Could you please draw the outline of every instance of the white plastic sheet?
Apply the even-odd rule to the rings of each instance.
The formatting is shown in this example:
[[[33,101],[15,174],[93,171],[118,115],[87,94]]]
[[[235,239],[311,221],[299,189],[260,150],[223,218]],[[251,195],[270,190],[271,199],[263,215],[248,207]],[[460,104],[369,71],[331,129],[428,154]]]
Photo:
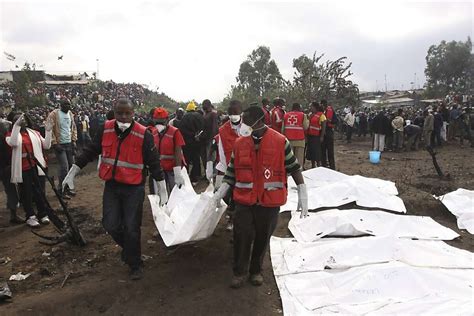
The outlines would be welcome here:
[[[197,194],[193,188],[186,170],[182,168],[183,177],[185,181],[185,185],[180,188],[175,186],[170,195],[168,203],[163,207],[159,207],[159,195],[148,195],[151,206],[155,224],[166,246],[171,246],[188,242],[204,239],[212,235],[226,207],[224,202],[220,208],[213,208],[211,201],[213,194],[213,188],[212,183],[202,194]]]
[[[460,188],[455,191],[446,194],[438,198],[448,209],[451,213],[457,217],[457,224],[460,229],[466,229],[469,233],[474,234],[474,191]]]
[[[304,179],[307,186],[309,199],[308,204],[309,209],[316,209],[324,207],[336,207],[354,202],[358,205],[363,207],[383,209],[402,213],[406,213],[406,209],[402,200],[397,196],[398,192],[393,182],[379,179],[362,177],[357,175],[351,176],[322,167],[307,170],[303,172]],[[281,211],[296,210],[298,198],[296,186],[292,178],[289,178],[288,187],[288,196],[287,203],[281,207]]]
[[[315,271],[301,272],[312,269],[309,262],[306,267],[287,265],[288,259],[285,254],[300,245],[291,239],[272,238],[270,246],[272,264],[283,305],[284,315],[315,315],[335,313],[357,315],[363,314],[376,315],[397,314],[401,315],[410,314],[423,315],[443,314],[472,315],[473,275],[472,262],[469,268],[443,268],[443,266],[460,266],[469,265],[468,252],[456,249],[437,241],[418,241],[404,240],[400,242],[413,244],[409,251],[416,251],[419,244],[425,248],[424,253],[411,258],[413,264],[429,264],[433,267],[416,267],[400,261],[391,261],[373,264],[369,263],[360,266],[318,271],[322,264],[313,260]],[[349,246],[342,240],[335,238],[317,242],[314,251],[327,243],[326,251],[333,249],[332,257],[339,255]],[[373,237],[353,238],[364,245],[369,239],[380,241],[379,248],[383,246],[382,239]],[[431,263],[420,257],[428,251],[435,261]],[[441,259],[437,268],[436,257],[448,255],[452,258]],[[407,258],[406,254],[400,256],[395,254],[396,258]],[[311,245],[302,245],[303,248],[311,249]],[[367,244],[367,250],[372,246]],[[358,253],[363,256],[363,252]]]
[[[272,249],[276,247],[281,248],[284,264],[279,267],[275,267],[275,275],[306,272],[321,271],[325,269],[345,269],[358,266],[394,261],[398,261],[412,266],[423,267],[459,268],[469,269],[473,267],[474,257],[471,252],[453,247],[441,241],[401,239],[392,237],[376,237],[371,236],[355,238],[329,238],[310,243],[299,243],[293,238],[284,238],[272,237],[271,242]]]
[[[308,218],[299,219],[299,213],[293,212],[290,220],[288,226],[294,237],[300,242],[310,242],[315,241],[324,236],[361,236],[363,235],[388,236],[410,238],[440,240],[451,240],[459,236],[456,232],[441,225],[429,217],[423,216],[414,216],[393,214],[382,211],[370,211],[354,209],[346,210],[341,210],[334,209],[314,213],[310,213]]]

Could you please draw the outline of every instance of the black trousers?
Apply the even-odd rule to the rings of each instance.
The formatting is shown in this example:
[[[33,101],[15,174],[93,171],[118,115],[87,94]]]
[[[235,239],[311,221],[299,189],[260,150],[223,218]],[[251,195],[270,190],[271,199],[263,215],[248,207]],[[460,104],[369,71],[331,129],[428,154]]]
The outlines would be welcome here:
[[[270,238],[276,227],[279,213],[279,207],[266,208],[258,205],[248,206],[235,203],[235,212],[233,220],[233,251],[234,255],[233,262],[233,272],[235,276],[244,276],[249,272],[253,274],[261,273],[264,256],[269,244]]]
[[[25,211],[26,219],[36,214],[34,213],[33,202],[35,203],[37,210],[37,217],[42,218],[48,214],[47,208],[50,207],[46,204],[45,189],[45,183],[44,177],[39,177],[36,167],[23,171],[22,175],[23,183],[19,184],[20,190],[20,195],[23,207]]]
[[[188,164],[192,164],[192,168],[190,172],[190,178],[192,182],[196,182],[200,179],[201,175],[201,144],[199,143],[193,143],[191,144],[186,144],[183,148],[183,153]]]
[[[145,192],[144,185],[130,185],[107,181],[105,185],[103,197],[103,217],[102,222],[105,229],[122,249],[122,257],[131,268],[137,268],[141,263],[141,228],[143,208],[143,204]]]
[[[5,168],[4,166],[4,171],[1,175],[1,179],[4,187],[5,193],[7,197],[7,208],[10,210],[16,210],[19,200],[17,191],[15,185],[10,182],[11,178],[10,166],[6,166]]]
[[[335,170],[335,165],[334,144],[334,132],[332,128],[327,128],[325,134],[324,139],[321,145],[322,149],[322,166],[325,167],[329,166],[332,170]]]

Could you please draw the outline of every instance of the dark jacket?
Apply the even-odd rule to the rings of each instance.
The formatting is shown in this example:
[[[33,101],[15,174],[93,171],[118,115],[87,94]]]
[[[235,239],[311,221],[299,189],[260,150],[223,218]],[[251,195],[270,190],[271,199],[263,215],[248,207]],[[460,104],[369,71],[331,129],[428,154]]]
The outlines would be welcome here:
[[[143,143],[143,159],[144,165],[146,165],[152,176],[156,181],[160,181],[164,179],[164,175],[161,167],[159,153],[155,146],[152,134],[147,129]],[[76,165],[82,169],[88,163],[94,161],[102,152],[102,138],[104,130],[104,126],[100,126],[92,142],[85,147],[84,148],[80,156],[76,157]],[[115,131],[119,138],[126,138],[132,129],[133,124],[138,124],[134,121],[129,128],[123,132],[115,124]],[[146,169],[143,169],[143,178],[142,185],[145,181],[146,177]]]
[[[198,112],[194,111],[189,111],[184,115],[179,124],[179,129],[187,145],[197,144],[201,138],[202,140],[202,133],[198,140],[196,137],[202,130],[203,133],[204,125],[204,119],[202,115]]]
[[[372,129],[374,133],[387,135],[387,134],[391,133],[391,125],[390,121],[387,117],[383,112],[379,112],[374,118],[372,122]]]

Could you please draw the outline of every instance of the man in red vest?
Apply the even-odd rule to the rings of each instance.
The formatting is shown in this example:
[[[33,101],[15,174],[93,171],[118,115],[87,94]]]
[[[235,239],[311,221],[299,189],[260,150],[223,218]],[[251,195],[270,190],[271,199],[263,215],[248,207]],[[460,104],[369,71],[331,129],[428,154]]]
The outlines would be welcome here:
[[[325,167],[329,166],[333,170],[335,170],[334,141],[334,129],[337,121],[337,117],[335,112],[331,105],[328,105],[327,100],[322,99],[321,102],[327,121],[326,122],[326,128],[325,135],[322,142],[322,166]]]
[[[158,149],[160,156],[161,166],[164,172],[165,180],[166,181],[168,194],[170,193],[175,184],[180,187],[180,186],[184,185],[184,179],[182,175],[181,168],[184,159],[182,151],[182,148],[185,144],[184,140],[178,128],[168,124],[169,120],[169,115],[166,109],[159,107],[153,110],[152,120],[154,125],[149,128],[154,138],[155,145]],[[157,192],[154,188],[153,192],[156,194]]]
[[[308,129],[309,123],[307,116],[303,112],[300,104],[295,102],[292,106],[292,111],[285,113],[283,121],[282,134],[286,136],[289,141],[295,155],[297,159],[299,164],[304,168],[303,164],[304,160],[305,136],[305,131]]]
[[[115,119],[106,121],[103,128],[99,129],[92,143],[86,146],[69,171],[62,184],[63,188],[67,186],[74,190],[74,178],[81,169],[101,155],[101,160],[99,170],[99,177],[105,181],[103,200],[103,217],[102,222],[105,229],[122,249],[121,258],[130,268],[130,279],[135,280],[142,278],[141,241],[141,228],[143,205],[145,193],[144,185],[145,181],[145,166],[147,166],[154,180],[158,182],[160,200],[162,205],[166,204],[168,197],[163,172],[161,168],[159,154],[155,146],[153,137],[144,126],[133,120],[134,107],[130,100],[121,97],[114,105],[114,113]]]
[[[287,174],[291,175],[297,185],[298,193],[298,210],[301,209],[301,217],[307,216],[308,208],[307,193],[300,167],[285,136],[264,125],[264,113],[260,106],[251,106],[243,112],[240,136],[235,142],[233,152],[224,177],[223,183],[212,199],[216,203],[224,197],[231,187],[235,204],[233,243],[234,252],[233,267],[234,276],[230,287],[237,288],[242,286],[249,272],[252,285],[259,286],[263,284],[262,265],[265,253],[271,236],[277,224],[280,207],[286,203],[287,195]]]
[[[229,120],[220,127],[218,135],[216,137],[218,155],[218,162],[216,166],[217,174],[215,184],[215,190],[217,191],[222,183],[227,166],[231,159],[233,149],[235,142],[239,136],[239,131],[241,123],[242,103],[237,100],[231,100],[229,105],[228,112]],[[227,213],[229,217],[227,228],[229,231],[233,229],[232,218],[234,211],[234,203],[231,197],[226,196],[225,200],[228,205]],[[213,174],[213,170],[206,170],[206,171],[209,182]],[[208,160],[208,169],[213,167],[213,162]]]
[[[265,115],[264,122],[267,126],[271,126],[271,122],[270,107],[270,102],[267,98],[263,98],[262,101],[262,109]]]
[[[306,159],[311,161],[312,168],[315,168],[316,164],[319,167],[322,163],[322,149],[321,144],[324,140],[326,127],[326,118],[323,112],[322,106],[317,102],[312,102],[311,105],[312,113],[309,119],[308,138],[308,145],[306,155]]]
[[[273,101],[273,107],[270,113],[271,115],[271,127],[278,132],[281,133],[282,130],[283,120],[285,112],[282,107],[285,105],[285,100],[282,98],[276,97]]]

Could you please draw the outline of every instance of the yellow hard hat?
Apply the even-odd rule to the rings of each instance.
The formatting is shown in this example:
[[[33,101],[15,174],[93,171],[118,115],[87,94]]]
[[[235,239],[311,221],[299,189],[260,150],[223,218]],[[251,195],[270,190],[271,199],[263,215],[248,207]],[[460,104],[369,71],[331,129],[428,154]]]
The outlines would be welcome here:
[[[190,101],[192,102],[189,102],[186,108],[186,111],[194,111],[198,108],[197,107],[194,101]]]

